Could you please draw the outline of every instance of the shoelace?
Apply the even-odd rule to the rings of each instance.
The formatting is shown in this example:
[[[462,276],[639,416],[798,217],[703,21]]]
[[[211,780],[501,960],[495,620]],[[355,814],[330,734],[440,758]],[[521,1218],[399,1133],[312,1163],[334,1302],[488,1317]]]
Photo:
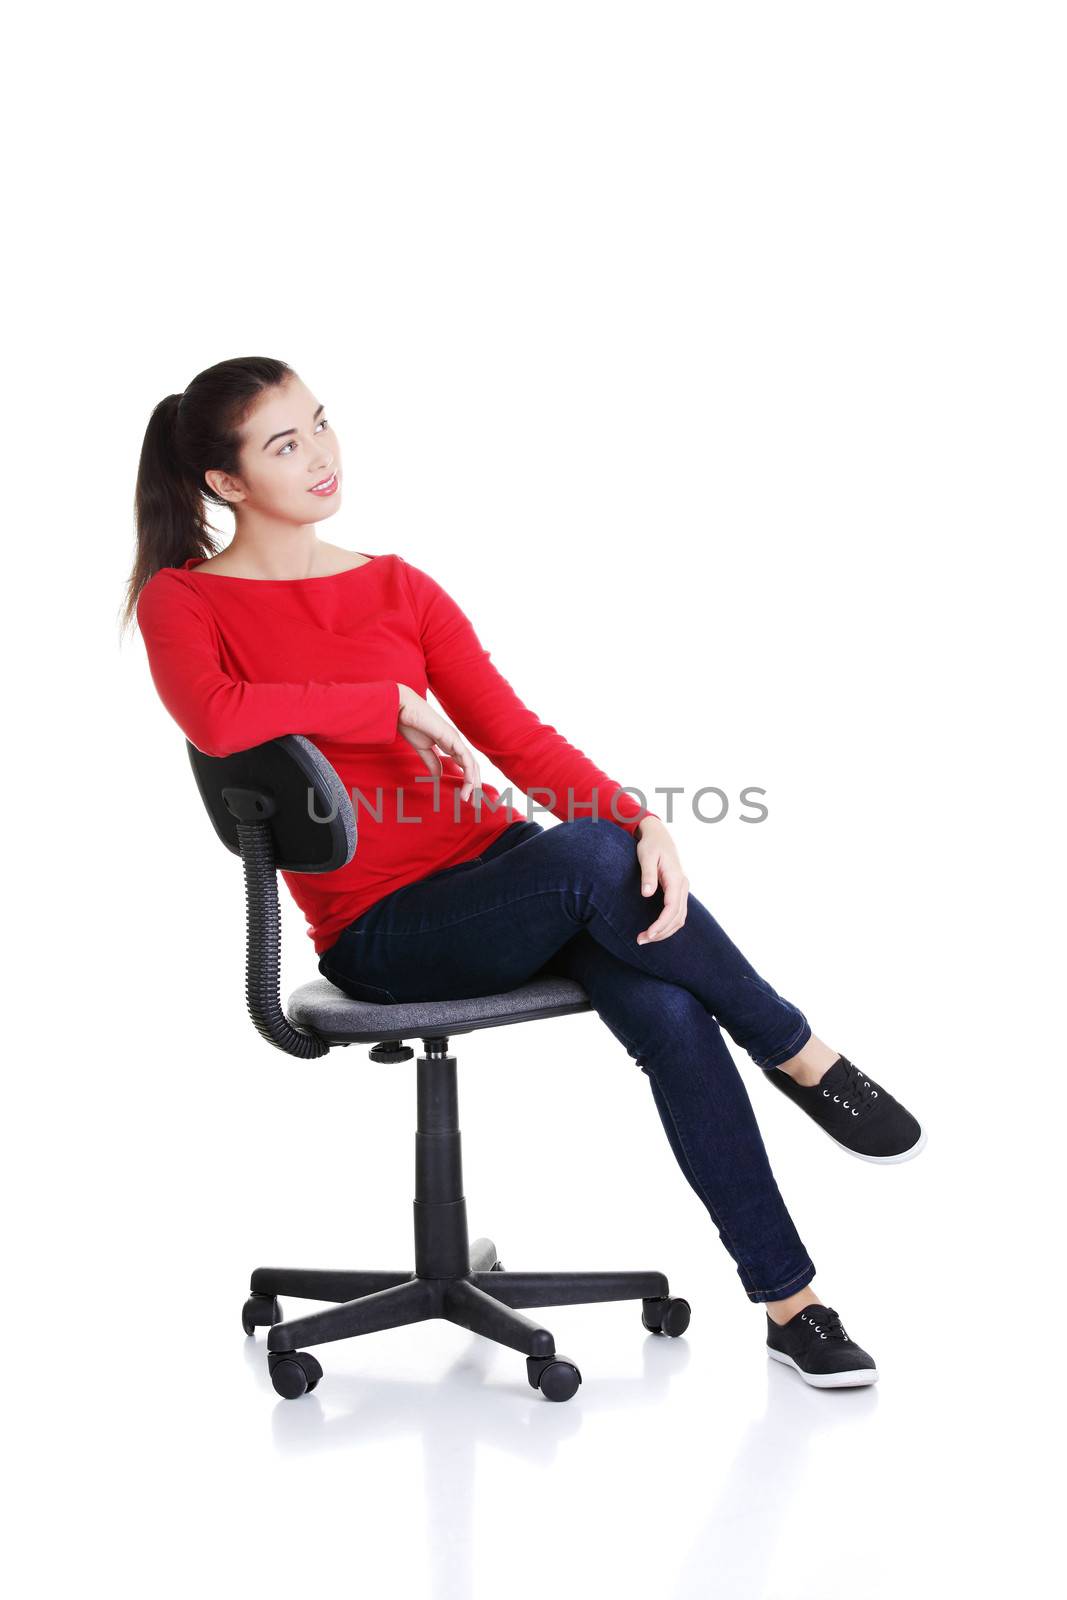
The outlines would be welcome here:
[[[810,1315],[802,1312],[801,1320],[811,1325],[812,1330],[822,1339],[830,1339],[848,1342],[849,1337],[842,1324],[838,1313],[832,1308],[828,1307],[823,1311]]]
[[[828,1089],[822,1089],[823,1096],[840,1104],[843,1110],[853,1116],[860,1116],[871,1111],[878,1097],[878,1092],[853,1063],[846,1061],[844,1065],[846,1082],[839,1093],[833,1093]]]

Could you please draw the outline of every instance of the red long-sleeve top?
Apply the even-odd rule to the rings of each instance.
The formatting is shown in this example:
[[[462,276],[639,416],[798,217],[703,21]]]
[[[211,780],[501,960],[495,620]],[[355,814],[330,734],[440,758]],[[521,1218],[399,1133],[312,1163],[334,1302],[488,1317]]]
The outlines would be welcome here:
[[[522,792],[562,820],[598,815],[632,832],[648,811],[558,732],[527,708],[491,660],[464,611],[432,577],[396,554],[382,554],[339,574],[291,580],[247,579],[199,571],[200,557],[158,571],[141,590],[136,609],[153,680],[163,703],[195,748],[218,757],[291,733],[309,737],[335,769],[356,809],[358,848],[348,865],[326,874],[281,874],[305,918],[317,955],[328,949],[346,926],[380,898],[428,874],[477,856],[512,822],[526,818],[489,783],[462,802],[463,770],[455,758],[441,754],[442,774],[435,779],[412,744],[398,730],[399,682],[434,697],[471,747],[483,753]]]

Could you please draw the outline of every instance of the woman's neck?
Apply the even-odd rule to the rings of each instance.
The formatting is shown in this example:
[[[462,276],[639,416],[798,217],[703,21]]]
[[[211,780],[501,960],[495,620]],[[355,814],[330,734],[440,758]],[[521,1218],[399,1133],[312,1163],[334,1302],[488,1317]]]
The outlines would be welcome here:
[[[363,564],[367,558],[357,552],[347,551],[314,538],[301,547],[287,546],[283,552],[276,546],[268,549],[236,535],[224,551],[206,561],[199,570],[211,570],[223,575],[265,580],[288,581],[320,576],[328,576]]]

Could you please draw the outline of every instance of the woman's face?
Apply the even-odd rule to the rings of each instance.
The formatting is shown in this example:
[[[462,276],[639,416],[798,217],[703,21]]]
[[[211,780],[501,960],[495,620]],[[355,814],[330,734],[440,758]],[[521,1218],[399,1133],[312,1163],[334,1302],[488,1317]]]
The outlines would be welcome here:
[[[296,375],[282,385],[265,390],[242,427],[238,477],[219,472],[206,473],[207,481],[234,505],[282,521],[303,525],[325,519],[338,509],[341,496],[341,452],[323,406]]]

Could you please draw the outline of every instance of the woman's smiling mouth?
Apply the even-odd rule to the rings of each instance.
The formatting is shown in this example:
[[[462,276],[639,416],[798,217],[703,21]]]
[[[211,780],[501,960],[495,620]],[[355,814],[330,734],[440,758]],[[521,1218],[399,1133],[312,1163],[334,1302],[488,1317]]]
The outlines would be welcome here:
[[[338,483],[336,471],[329,476],[310,488],[308,492],[315,494],[324,496],[332,494],[337,489]]]

